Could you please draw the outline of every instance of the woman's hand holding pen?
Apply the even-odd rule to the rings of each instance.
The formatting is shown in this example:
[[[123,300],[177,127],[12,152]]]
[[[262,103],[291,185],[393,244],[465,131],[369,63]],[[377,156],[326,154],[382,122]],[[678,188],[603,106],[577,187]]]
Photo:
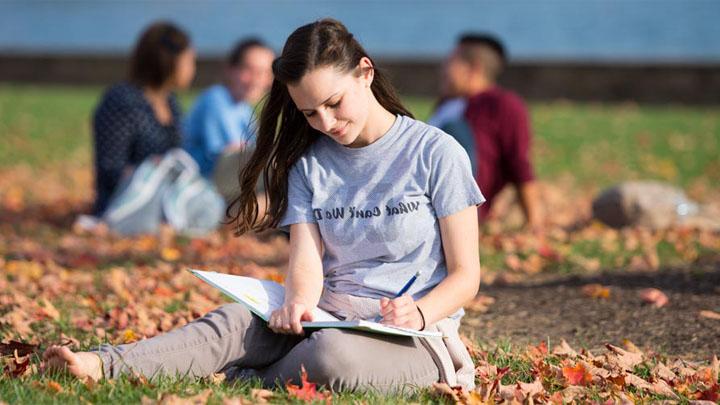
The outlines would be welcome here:
[[[406,294],[396,298],[390,299],[385,297],[380,299],[380,314],[382,318],[381,323],[415,330],[420,330],[424,329],[424,320],[419,308],[413,299],[410,295]]]
[[[273,332],[283,334],[303,334],[303,329],[301,323],[303,321],[312,321],[313,318],[311,309],[302,303],[285,303],[283,306],[273,311],[268,322],[268,326]]]

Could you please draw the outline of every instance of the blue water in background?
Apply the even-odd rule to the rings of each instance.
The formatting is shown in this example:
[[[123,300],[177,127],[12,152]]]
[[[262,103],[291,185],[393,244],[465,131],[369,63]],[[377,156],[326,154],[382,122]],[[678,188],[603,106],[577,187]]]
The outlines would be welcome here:
[[[321,17],[332,16],[344,22],[373,56],[437,58],[445,54],[461,31],[480,30],[494,33],[503,38],[514,60],[681,61],[720,62],[720,0],[689,0],[621,1],[617,0],[493,1],[411,1],[407,0],[361,1],[288,1],[172,0],[140,1],[94,0],[61,1],[37,0],[0,0],[0,53],[127,53],[143,26],[156,19],[169,19],[181,25],[190,33],[201,55],[221,55],[240,37],[251,34],[261,36],[275,48],[280,49],[286,38],[294,28]]]

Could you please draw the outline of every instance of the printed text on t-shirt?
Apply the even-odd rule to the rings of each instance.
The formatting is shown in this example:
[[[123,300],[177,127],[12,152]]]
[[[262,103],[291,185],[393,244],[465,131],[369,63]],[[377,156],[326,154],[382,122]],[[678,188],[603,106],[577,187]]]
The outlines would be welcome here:
[[[383,210],[376,206],[369,209],[365,209],[354,206],[348,206],[346,211],[345,207],[337,207],[324,210],[319,208],[313,209],[314,218],[319,221],[326,219],[346,219],[369,218],[381,216],[384,212],[386,216],[401,215],[414,212],[419,209],[420,201],[406,203],[400,202],[393,206],[386,204]]]

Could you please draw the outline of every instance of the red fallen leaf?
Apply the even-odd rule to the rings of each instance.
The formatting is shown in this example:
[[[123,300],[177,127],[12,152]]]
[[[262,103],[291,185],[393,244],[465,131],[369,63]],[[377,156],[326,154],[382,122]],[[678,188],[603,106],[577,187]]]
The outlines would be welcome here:
[[[0,343],[0,355],[5,356],[14,354],[16,350],[18,356],[25,356],[36,352],[39,346],[20,342],[15,340],[11,340],[7,343]]]
[[[538,251],[539,255],[545,259],[552,261],[559,261],[560,259],[560,254],[554,249],[547,244],[543,243],[543,245],[542,243],[538,249]]]
[[[529,346],[527,351],[528,355],[531,359],[540,359],[544,358],[548,354],[548,350],[546,342],[542,341],[541,343],[536,346]]]
[[[666,294],[659,290],[654,288],[648,288],[640,291],[639,293],[641,298],[645,303],[650,304],[657,308],[659,308],[667,304],[669,300]]]
[[[88,253],[83,253],[69,258],[64,262],[68,267],[75,268],[92,268],[96,267],[100,263],[100,259],[96,256],[92,254]]]
[[[320,400],[325,400],[327,403],[331,402],[332,395],[328,392],[319,392],[317,389],[317,384],[308,381],[307,377],[307,373],[303,365],[301,366],[301,386],[293,385],[295,384],[286,383],[286,388],[290,397],[304,401],[309,402]]]
[[[174,295],[173,291],[166,287],[161,285],[162,286],[155,287],[157,288],[153,291],[153,295],[160,297],[171,297]]]
[[[708,389],[703,391],[698,392],[695,396],[696,400],[717,402],[720,401],[720,385],[716,383]]]
[[[573,367],[567,365],[562,368],[562,372],[564,377],[570,385],[579,385],[583,386],[589,384],[592,380],[592,376],[585,368],[582,364],[578,363]]]

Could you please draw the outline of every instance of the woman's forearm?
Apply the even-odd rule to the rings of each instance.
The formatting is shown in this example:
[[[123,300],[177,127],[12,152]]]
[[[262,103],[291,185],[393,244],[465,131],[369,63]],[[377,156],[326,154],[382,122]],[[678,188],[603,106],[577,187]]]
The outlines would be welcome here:
[[[447,277],[427,294],[416,302],[422,311],[427,325],[434,323],[454,313],[466,303],[475,297],[478,291],[480,282],[480,268],[478,263],[477,268],[471,268],[465,269],[459,268],[449,272]]]
[[[317,306],[323,289],[322,244],[316,224],[293,224],[290,230],[290,251],[287,276],[285,285],[286,289],[285,304],[302,303],[308,308],[313,308]]]
[[[293,266],[291,265],[288,271],[285,284],[286,289],[285,304],[296,303],[301,303],[310,308],[315,308],[319,301],[323,287],[323,275],[321,267],[314,269],[310,266],[309,268]]]

